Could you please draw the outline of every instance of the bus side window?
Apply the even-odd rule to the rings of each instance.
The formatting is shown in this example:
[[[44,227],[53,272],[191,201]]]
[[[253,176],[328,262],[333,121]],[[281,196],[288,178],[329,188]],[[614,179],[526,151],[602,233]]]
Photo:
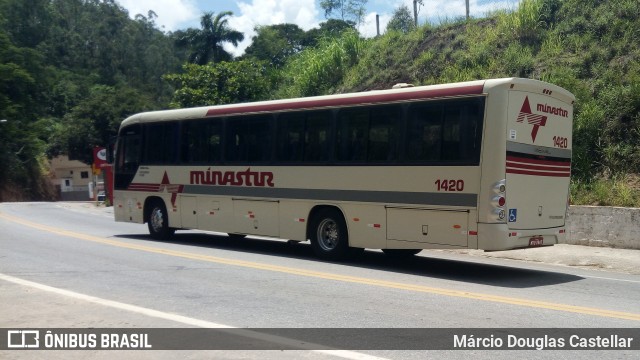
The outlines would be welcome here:
[[[366,108],[362,109],[344,110],[339,112],[337,134],[337,159],[341,161],[351,161],[364,162],[367,158],[367,150],[369,130],[369,110]]]
[[[204,119],[185,122],[182,128],[182,140],[181,163],[201,164],[214,163],[221,159],[221,121],[218,119]]]
[[[304,151],[304,161],[309,162],[320,162],[329,160],[329,145],[330,123],[331,116],[330,112],[319,112],[317,113],[312,113],[307,116],[306,125]]]
[[[143,161],[146,164],[174,164],[177,160],[179,137],[177,122],[160,122],[158,123],[149,123],[144,126],[145,141],[145,145]]]
[[[226,160],[232,162],[268,162],[271,158],[271,146],[273,139],[270,132],[271,116],[263,115],[256,115],[233,118],[229,118],[227,126],[227,133],[226,139],[227,143],[226,150]]]
[[[455,104],[458,106],[451,104],[445,107],[442,142],[442,160],[449,161],[457,161],[461,160],[461,121],[465,106],[463,105]]]
[[[283,162],[298,162],[303,160],[303,154],[304,144],[303,140],[305,135],[305,118],[304,114],[298,113],[281,114],[277,120],[278,127],[277,142],[277,160]]]
[[[480,149],[482,138],[482,131],[484,111],[484,98],[469,100],[461,110],[460,114],[461,140],[461,144],[460,148],[462,160],[477,165],[479,164],[480,154]]]
[[[402,113],[402,109],[399,105],[371,108],[371,117],[369,131],[369,139],[367,160],[371,162],[377,162],[394,161],[398,159],[397,148],[397,138],[399,134],[398,130],[401,123]]]
[[[233,117],[229,119],[228,117],[226,139],[225,160],[233,162],[246,160],[247,156],[246,151],[245,139],[246,129],[246,122],[244,118]]]
[[[141,153],[140,130],[139,125],[134,125],[122,130],[117,143],[116,154],[116,169],[122,173],[128,173],[135,172],[139,166]]]
[[[115,167],[116,173],[114,179],[114,189],[127,189],[133,178],[140,164],[141,154],[141,146],[140,125],[132,125],[120,131],[116,146],[116,160]]]
[[[406,146],[406,157],[408,161],[439,161],[441,157],[442,125],[442,106],[439,104],[422,104],[411,106],[408,115],[408,128]]]
[[[124,172],[130,173],[136,171],[139,165],[140,159],[140,136],[127,136],[125,142],[124,157],[123,166]]]
[[[461,163],[478,164],[479,160],[480,129],[482,122],[482,116],[481,107],[478,99],[467,99],[463,100],[453,100],[445,104],[442,141],[442,161]]]
[[[271,151],[273,138],[270,131],[272,122],[272,116],[261,115],[259,116],[253,116],[248,119],[247,133],[245,134],[246,144],[247,160],[250,162],[266,162],[271,160]]]

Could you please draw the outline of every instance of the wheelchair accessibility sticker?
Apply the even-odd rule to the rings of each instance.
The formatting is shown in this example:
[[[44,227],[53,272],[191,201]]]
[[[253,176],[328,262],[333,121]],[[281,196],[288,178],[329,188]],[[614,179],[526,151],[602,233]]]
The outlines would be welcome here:
[[[509,222],[516,222],[517,220],[517,209],[509,209],[508,223]]]

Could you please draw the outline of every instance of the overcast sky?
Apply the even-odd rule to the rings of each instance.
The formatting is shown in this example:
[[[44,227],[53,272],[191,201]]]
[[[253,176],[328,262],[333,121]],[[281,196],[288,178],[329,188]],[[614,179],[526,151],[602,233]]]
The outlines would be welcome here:
[[[172,31],[191,27],[199,28],[199,19],[202,13],[210,11],[217,13],[223,11],[231,11],[235,14],[229,20],[229,26],[245,34],[245,40],[237,48],[225,47],[235,55],[240,55],[250,43],[256,25],[270,25],[284,23],[293,23],[305,30],[317,27],[319,23],[325,21],[324,13],[319,5],[320,0],[244,0],[240,1],[228,0],[224,1],[218,0],[115,0],[129,11],[130,18],[134,18],[136,14],[142,14],[146,16],[149,10],[153,10],[157,15],[156,23],[166,31]],[[380,15],[380,28],[383,33],[394,10],[404,3],[412,10],[414,0],[369,0],[366,6],[367,13],[364,24],[358,30],[365,36],[376,36],[376,14]],[[465,16],[465,0],[424,0],[424,5],[419,11],[419,20],[421,24],[427,21],[436,22],[441,19]],[[470,0],[470,11],[472,16],[481,17],[489,11],[503,8],[512,9],[516,7],[520,0]]]

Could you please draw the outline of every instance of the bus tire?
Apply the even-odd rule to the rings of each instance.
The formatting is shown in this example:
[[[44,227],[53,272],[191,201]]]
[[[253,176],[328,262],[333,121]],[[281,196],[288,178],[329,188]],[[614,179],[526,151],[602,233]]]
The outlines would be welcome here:
[[[348,232],[345,220],[340,211],[334,208],[326,208],[321,210],[314,216],[310,226],[310,235],[311,243],[314,253],[321,259],[333,261],[343,260],[354,256],[363,251],[364,249],[349,247],[349,241]]]
[[[392,258],[404,258],[412,256],[417,254],[421,252],[423,250],[421,249],[382,249],[383,253],[389,257]]]
[[[155,201],[150,204],[151,208],[149,213],[148,226],[149,232],[152,238],[159,240],[165,240],[170,238],[175,234],[175,229],[169,227],[168,216],[167,212],[166,207],[162,201]]]

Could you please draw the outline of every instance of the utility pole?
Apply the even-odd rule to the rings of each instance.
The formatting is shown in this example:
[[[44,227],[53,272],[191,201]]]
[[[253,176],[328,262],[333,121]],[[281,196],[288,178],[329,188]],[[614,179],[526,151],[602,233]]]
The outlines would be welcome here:
[[[464,1],[466,2],[466,19],[469,20],[470,14],[469,4],[469,0]]]
[[[418,27],[418,17],[417,6],[418,0],[413,0],[414,19],[414,20],[416,28]]]

